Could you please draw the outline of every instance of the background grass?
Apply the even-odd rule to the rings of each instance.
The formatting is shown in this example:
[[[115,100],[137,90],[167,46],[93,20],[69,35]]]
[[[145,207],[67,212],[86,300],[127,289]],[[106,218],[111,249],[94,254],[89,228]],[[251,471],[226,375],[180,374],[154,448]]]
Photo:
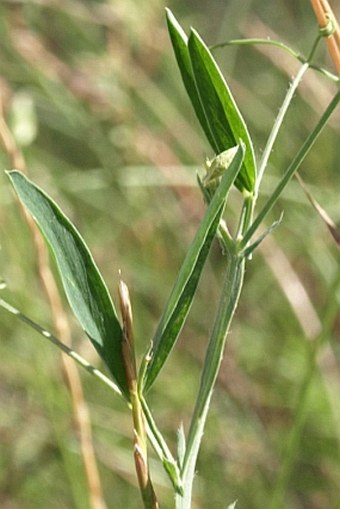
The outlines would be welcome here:
[[[163,1],[157,0],[91,1],[69,0],[3,1],[0,5],[0,89],[6,117],[24,153],[31,177],[59,202],[75,222],[91,248],[115,298],[118,272],[120,268],[132,294],[138,350],[142,353],[152,335],[183,257],[205,208],[194,180],[208,150],[181,83],[165,28]],[[292,182],[273,214],[273,220],[284,210],[283,224],[255,255],[246,273],[246,283],[217,386],[199,460],[193,509],[222,508],[237,498],[239,508],[335,509],[340,506],[339,304],[340,300],[339,252],[296,182]],[[0,309],[0,504],[3,509],[89,508],[85,479],[69,396],[61,374],[59,353],[33,332]],[[193,25],[209,44],[243,36],[275,37],[307,54],[318,29],[308,2],[246,0],[181,2],[172,0],[167,3],[186,29]],[[181,422],[188,426],[201,365],[219,293],[221,266],[218,244],[211,253],[190,318],[176,350],[149,396],[158,423],[174,449],[177,428]],[[297,63],[278,50],[232,47],[216,53],[250,129],[259,158],[268,133]],[[131,452],[130,417],[121,402],[84,372],[82,378],[94,428],[95,446],[108,507],[140,507]],[[50,313],[36,277],[36,267],[31,239],[5,175],[0,173],[0,275],[8,282],[4,297],[47,328],[51,327]],[[310,71],[304,80],[273,153],[263,193],[269,193],[334,93],[336,86]],[[301,168],[304,179],[335,221],[340,221],[339,192],[339,115],[338,111]],[[157,462],[152,469],[162,508],[173,508],[173,493]],[[75,321],[71,318],[74,347],[95,364],[98,360]],[[238,205],[236,190],[228,212],[231,222]],[[319,63],[330,66],[323,46],[318,53]],[[9,168],[6,152],[0,152],[1,168]],[[311,354],[320,339],[315,363]]]

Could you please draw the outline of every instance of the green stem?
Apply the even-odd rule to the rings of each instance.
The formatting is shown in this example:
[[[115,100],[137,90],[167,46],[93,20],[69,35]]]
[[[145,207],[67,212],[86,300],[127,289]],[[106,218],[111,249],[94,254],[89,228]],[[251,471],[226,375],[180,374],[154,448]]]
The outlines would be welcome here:
[[[223,48],[227,46],[231,46],[260,45],[267,45],[275,47],[281,49],[285,51],[289,54],[303,63],[306,61],[302,55],[295,51],[287,45],[279,41],[270,39],[256,38],[248,38],[246,39],[234,39],[221,43],[214,45],[209,48],[212,51]]]
[[[245,213],[241,215],[241,221],[238,230],[237,238],[242,238],[247,230],[252,221],[262,179],[271,153],[286,114],[297,88],[309,66],[309,63],[304,63],[290,85],[275,121],[269,136],[260,162],[253,195],[245,199],[243,208]],[[246,247],[246,242],[242,244]]]
[[[70,357],[80,366],[107,386],[120,397],[125,400],[131,411],[132,409],[131,403],[127,402],[117,385],[103,373],[72,349],[63,343],[55,336],[50,332],[45,329],[4,300],[0,298],[0,306],[2,307],[42,335],[46,339],[56,346],[64,353]],[[172,469],[167,468],[167,472],[171,481],[178,492],[182,492],[180,475],[178,470],[178,466],[161,434],[158,430],[148,407],[143,398],[140,398],[140,402],[143,408],[143,411],[148,424],[147,429],[147,435],[156,453],[163,464],[169,465],[173,465]],[[0,285],[1,290],[1,282]]]
[[[58,338],[35,322],[8,303],[2,299],[0,299],[0,306],[16,316],[22,321],[27,324],[56,346],[75,361],[79,365],[106,385],[118,395],[124,399],[123,395],[119,388],[111,379],[106,376],[99,370],[88,362],[79,354],[59,340]]]
[[[272,208],[293,176],[312,147],[325,126],[340,100],[340,92],[338,92],[332,100],[313,131],[309,135],[301,148],[286,171],[279,183],[250,227],[244,236],[241,245],[244,248]]]
[[[275,121],[267,142],[264,150],[262,158],[260,162],[256,184],[255,192],[257,197],[260,185],[271,153],[278,134],[283,122],[284,118],[291,103],[297,88],[309,66],[309,63],[304,63],[301,67],[295,78],[293,80],[290,85]]]
[[[140,400],[145,418],[147,423],[147,431],[149,439],[157,455],[161,460],[166,471],[177,493],[183,494],[183,489],[180,471],[178,465],[169,448],[161,433],[158,429],[151,412],[144,397],[140,395]]]
[[[177,495],[176,500],[176,509],[190,509],[191,505],[192,488],[197,458],[212,394],[223,356],[224,347],[231,322],[235,312],[239,299],[242,287],[245,267],[245,258],[240,258],[235,251],[234,253],[229,253],[228,264],[218,311],[203,367],[200,384],[189,432],[187,446],[183,464],[182,474],[183,478],[184,496]]]
[[[236,241],[238,241],[242,239],[245,232],[248,229],[253,217],[253,213],[255,204],[255,194],[248,194],[244,199],[241,213],[240,218],[235,237]]]
[[[208,47],[212,51],[229,46],[261,45],[266,45],[275,47],[283,50],[303,64],[311,61],[310,55],[307,59],[287,45],[279,41],[270,39],[254,38],[247,39],[237,39],[231,40]],[[313,64],[310,64],[309,67],[321,74],[331,81],[338,83],[340,78],[338,76],[323,68]],[[313,54],[317,45],[321,39],[319,35],[313,46],[311,54]]]

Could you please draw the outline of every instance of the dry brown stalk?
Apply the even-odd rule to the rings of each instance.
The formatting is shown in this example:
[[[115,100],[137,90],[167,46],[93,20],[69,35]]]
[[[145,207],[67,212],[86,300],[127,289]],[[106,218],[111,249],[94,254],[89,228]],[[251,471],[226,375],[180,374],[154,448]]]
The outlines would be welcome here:
[[[327,0],[310,0],[313,9],[319,25],[321,29],[326,28],[330,21],[333,25],[333,31],[330,35],[326,37],[326,41],[328,48],[329,53],[332,60],[336,69],[338,74],[340,75],[340,32],[338,23],[334,14]]]
[[[102,492],[101,484],[94,450],[89,410],[85,400],[82,385],[77,366],[68,356],[61,353],[62,365],[70,392],[76,425],[79,433],[80,446],[87,480],[90,500],[92,509],[103,509],[107,508]],[[30,230],[37,257],[37,270],[41,284],[50,306],[53,324],[61,341],[71,347],[71,340],[70,329],[55,280],[50,267],[48,253],[40,232],[31,217],[22,206],[21,208]],[[1,94],[0,96],[0,143],[7,154],[10,166],[27,174],[27,168],[24,158],[13,137],[6,121]]]
[[[122,347],[125,369],[130,395],[133,423],[134,460],[139,486],[143,500],[145,509],[159,509],[158,501],[153,486],[148,465],[147,444],[147,439],[146,430],[143,412],[139,397],[137,382],[137,374],[135,352],[133,330],[133,323],[132,310],[128,287],[120,278],[118,289],[118,294],[123,326],[123,338]]]

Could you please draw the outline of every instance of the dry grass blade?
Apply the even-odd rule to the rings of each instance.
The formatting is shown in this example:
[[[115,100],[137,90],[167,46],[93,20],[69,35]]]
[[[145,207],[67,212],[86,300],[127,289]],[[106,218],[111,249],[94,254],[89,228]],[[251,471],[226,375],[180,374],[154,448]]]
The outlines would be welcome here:
[[[84,397],[82,385],[78,370],[73,360],[62,354],[62,363],[71,395],[73,408],[76,422],[79,431],[81,452],[85,469],[92,509],[106,509],[106,504],[103,497],[101,484],[93,444],[90,416],[87,404]],[[32,218],[22,207],[23,214],[30,229],[37,257],[37,268],[40,281],[50,306],[53,322],[58,335],[66,345],[71,346],[70,330],[67,317],[63,307],[57,286],[50,267],[48,253],[40,233]],[[0,143],[3,147],[8,157],[9,163],[12,168],[16,168],[27,175],[27,169],[24,157],[15,142],[5,118],[1,97],[0,98]]]
[[[295,176],[300,185],[308,199],[311,204],[322,220],[326,225],[328,229],[336,243],[339,248],[340,246],[340,230],[324,209],[321,206],[313,196],[305,184],[301,176],[297,172]]]
[[[334,65],[337,70],[338,74],[340,74],[340,32],[338,23],[334,14],[327,0],[311,0],[311,4],[319,24],[321,30],[327,29],[328,26],[331,22],[332,28],[332,33],[329,35],[327,35],[326,41],[328,48],[329,53]]]

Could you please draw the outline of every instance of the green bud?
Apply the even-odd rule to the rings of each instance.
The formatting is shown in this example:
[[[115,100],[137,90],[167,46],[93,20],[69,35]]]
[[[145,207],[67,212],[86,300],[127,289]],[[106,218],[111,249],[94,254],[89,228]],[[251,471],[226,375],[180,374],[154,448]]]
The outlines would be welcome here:
[[[205,162],[206,175],[203,179],[203,185],[208,191],[214,192],[218,186],[220,179],[224,173],[230,165],[237,151],[238,146],[234,146],[220,153],[210,160],[207,158]]]

